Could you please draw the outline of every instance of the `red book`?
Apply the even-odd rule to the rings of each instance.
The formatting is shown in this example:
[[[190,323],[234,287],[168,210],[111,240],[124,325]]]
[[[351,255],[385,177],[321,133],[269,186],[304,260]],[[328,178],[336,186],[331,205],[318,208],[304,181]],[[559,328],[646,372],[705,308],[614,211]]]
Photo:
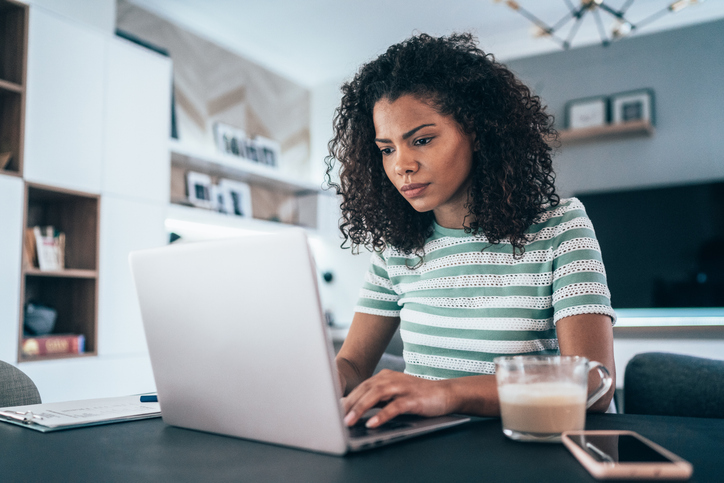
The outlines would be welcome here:
[[[53,334],[45,336],[28,337],[23,339],[22,350],[22,355],[27,356],[51,355],[60,354],[79,354],[84,352],[84,345],[85,339],[84,335],[66,334]]]

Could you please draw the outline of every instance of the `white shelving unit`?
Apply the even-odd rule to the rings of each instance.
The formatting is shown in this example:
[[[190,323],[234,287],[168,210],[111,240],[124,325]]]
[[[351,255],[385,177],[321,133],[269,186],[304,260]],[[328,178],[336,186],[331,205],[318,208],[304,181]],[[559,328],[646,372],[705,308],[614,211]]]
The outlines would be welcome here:
[[[272,167],[250,161],[242,158],[215,152],[195,149],[175,140],[169,140],[169,147],[172,158],[172,164],[184,168],[201,171],[214,176],[226,176],[253,184],[257,184],[271,188],[293,193],[308,192],[321,192],[321,186],[292,177]]]
[[[333,194],[323,191],[321,185],[297,178],[272,167],[256,163],[242,158],[211,151],[206,151],[187,146],[180,142],[171,139],[169,146],[171,158],[171,197],[166,220],[166,228],[187,240],[193,241],[258,233],[270,233],[297,226],[305,229],[311,235],[320,237],[320,228],[330,226],[323,218],[337,219],[337,213],[329,213],[330,203],[325,202],[327,198],[333,198]],[[288,216],[291,211],[293,219],[282,222],[250,217],[228,215],[189,205],[183,189],[186,171],[197,171],[216,178],[225,178],[248,183],[252,188],[252,211],[257,215],[260,198],[266,198],[267,205],[284,205]]]
[[[197,241],[264,233],[271,233],[295,227],[294,225],[223,214],[208,210],[171,203],[168,208],[165,224],[167,231],[175,233],[186,240]],[[308,233],[312,235],[316,233],[315,229],[305,228]]]

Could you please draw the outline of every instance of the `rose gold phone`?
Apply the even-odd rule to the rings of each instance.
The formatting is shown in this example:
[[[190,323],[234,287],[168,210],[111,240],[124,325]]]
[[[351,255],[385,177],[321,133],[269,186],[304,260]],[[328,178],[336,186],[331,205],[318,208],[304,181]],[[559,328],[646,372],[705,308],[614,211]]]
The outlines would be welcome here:
[[[562,442],[588,471],[596,479],[647,479],[684,480],[690,478],[692,471],[691,464],[633,431],[616,431],[567,431],[562,434]]]

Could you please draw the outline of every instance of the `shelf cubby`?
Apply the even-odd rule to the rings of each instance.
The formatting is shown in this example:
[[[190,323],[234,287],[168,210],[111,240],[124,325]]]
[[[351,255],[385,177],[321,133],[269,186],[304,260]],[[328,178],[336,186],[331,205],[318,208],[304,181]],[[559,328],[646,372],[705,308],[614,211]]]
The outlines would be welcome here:
[[[60,188],[27,183],[25,197],[25,228],[49,225],[66,234],[65,269],[50,271],[45,271],[26,263],[22,268],[21,296],[20,339],[18,343],[18,361],[27,361],[93,355],[97,354],[98,272],[98,256],[100,199],[98,195],[73,191]],[[81,354],[57,354],[45,356],[27,356],[22,353],[24,315],[25,307],[30,301],[55,309],[57,313],[53,334],[81,334],[85,336],[85,351]],[[33,259],[25,255],[24,260]]]
[[[23,161],[24,110],[28,19],[28,5],[12,0],[0,0],[0,173],[21,176]]]

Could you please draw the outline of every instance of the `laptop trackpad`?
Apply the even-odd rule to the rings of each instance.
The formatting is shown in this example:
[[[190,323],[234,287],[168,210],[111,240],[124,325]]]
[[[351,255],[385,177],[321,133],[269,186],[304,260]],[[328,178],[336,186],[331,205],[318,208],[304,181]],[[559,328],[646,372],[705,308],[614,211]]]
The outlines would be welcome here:
[[[405,414],[399,415],[382,425],[375,428],[367,428],[365,425],[372,415],[368,413],[364,417],[360,418],[356,424],[348,428],[350,437],[355,438],[374,436],[392,431],[396,431],[413,427],[417,422],[428,419],[422,416]]]

